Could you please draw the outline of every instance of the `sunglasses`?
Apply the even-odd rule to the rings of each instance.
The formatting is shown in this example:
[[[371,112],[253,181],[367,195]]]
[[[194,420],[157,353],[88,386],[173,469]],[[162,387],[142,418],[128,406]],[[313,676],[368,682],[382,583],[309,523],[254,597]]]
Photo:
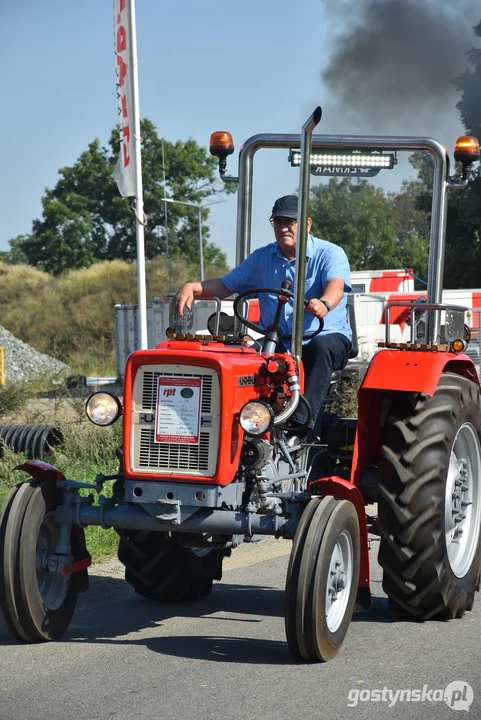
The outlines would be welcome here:
[[[289,218],[284,218],[281,217],[270,220],[271,226],[275,228],[284,227],[290,228],[297,223],[297,219]]]

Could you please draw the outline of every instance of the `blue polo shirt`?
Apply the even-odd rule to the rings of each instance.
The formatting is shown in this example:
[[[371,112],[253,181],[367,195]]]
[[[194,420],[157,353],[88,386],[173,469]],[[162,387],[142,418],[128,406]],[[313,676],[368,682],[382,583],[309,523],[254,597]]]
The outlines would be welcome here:
[[[334,278],[344,279],[344,296],[338,306],[328,313],[324,320],[324,328],[322,333],[342,333],[350,340],[352,334],[346,318],[347,293],[351,291],[349,262],[343,249],[333,243],[308,235],[307,241],[305,295],[305,299],[320,298],[328,281]],[[295,265],[297,261],[287,259],[281,251],[276,241],[252,252],[239,266],[220,279],[231,293],[241,293],[253,288],[260,288],[264,287],[279,288],[283,280],[290,280],[294,289]],[[268,293],[259,293],[259,302],[261,318],[260,325],[265,328],[273,321],[277,307],[277,295]],[[283,307],[280,320],[280,331],[284,334],[292,334],[293,301],[289,300]],[[318,320],[305,311],[304,316],[304,333],[311,332],[318,328]]]

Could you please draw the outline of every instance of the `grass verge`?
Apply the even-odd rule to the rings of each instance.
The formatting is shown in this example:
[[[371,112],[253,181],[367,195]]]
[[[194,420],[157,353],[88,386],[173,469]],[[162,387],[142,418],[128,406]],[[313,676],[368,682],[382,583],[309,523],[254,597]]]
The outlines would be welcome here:
[[[71,407],[63,409],[68,419],[58,420],[55,424],[62,432],[64,440],[62,445],[54,448],[49,454],[47,461],[60,469],[68,478],[94,484],[96,475],[101,472],[106,475],[118,473],[118,461],[114,452],[121,443],[121,423],[104,429],[78,417],[75,402]],[[87,547],[94,561],[98,562],[115,554],[117,550],[118,536],[113,529],[105,530],[96,526],[88,526],[86,530]],[[0,504],[13,485],[28,478],[25,472],[12,470],[15,466],[24,462],[26,458],[23,454],[16,454],[4,446],[2,459],[0,459]],[[105,483],[103,493],[107,496],[111,496],[111,483]],[[89,494],[90,490],[82,490],[82,494]]]

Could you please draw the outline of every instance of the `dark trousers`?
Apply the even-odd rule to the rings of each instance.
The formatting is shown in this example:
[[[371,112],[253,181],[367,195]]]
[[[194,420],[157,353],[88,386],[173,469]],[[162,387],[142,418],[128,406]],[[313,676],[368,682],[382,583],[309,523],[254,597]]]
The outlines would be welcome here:
[[[302,359],[305,375],[305,383],[304,396],[312,409],[312,416],[308,425],[309,429],[308,435],[315,437],[319,434],[318,422],[329,387],[332,373],[345,367],[348,360],[351,344],[347,337],[340,333],[321,333],[304,346],[302,352]],[[307,410],[301,400],[291,419],[296,423],[304,424],[307,419]]]

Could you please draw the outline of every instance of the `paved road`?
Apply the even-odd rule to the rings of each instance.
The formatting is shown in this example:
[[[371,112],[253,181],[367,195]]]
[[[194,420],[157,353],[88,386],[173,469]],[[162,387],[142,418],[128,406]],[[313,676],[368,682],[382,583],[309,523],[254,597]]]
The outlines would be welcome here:
[[[307,665],[292,659],[285,642],[283,612],[283,588],[290,543],[266,539],[258,545],[245,546],[236,551],[211,597],[194,605],[160,606],[136,596],[122,579],[118,564],[93,568],[90,593],[82,598],[69,631],[61,642],[31,646],[14,643],[0,624],[0,720],[268,720],[272,718],[386,720],[419,718],[433,720],[465,716],[438,698],[451,682],[460,681],[453,689],[460,691],[458,707],[468,708],[461,695],[470,700],[468,682],[475,694],[467,717],[481,718],[481,598],[462,620],[440,623],[408,623],[393,619],[381,589],[379,568],[374,560],[373,576],[374,606],[370,613],[355,615],[342,652],[332,663]],[[420,689],[418,702],[397,699],[389,708],[389,691]],[[376,688],[379,692],[377,703],[368,699]]]

